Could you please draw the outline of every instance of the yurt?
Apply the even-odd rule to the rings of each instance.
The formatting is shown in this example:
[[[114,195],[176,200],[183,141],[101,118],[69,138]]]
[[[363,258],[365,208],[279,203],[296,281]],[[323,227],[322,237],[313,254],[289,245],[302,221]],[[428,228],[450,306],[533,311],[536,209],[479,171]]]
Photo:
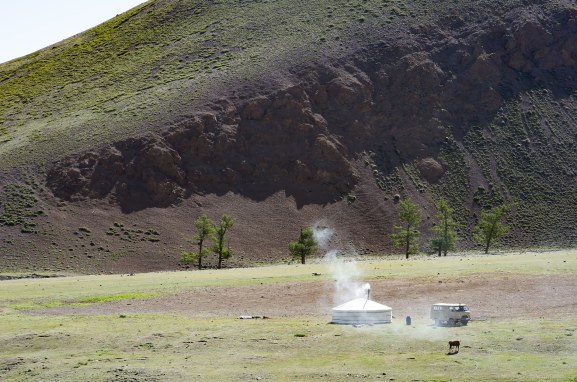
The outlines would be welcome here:
[[[332,323],[337,324],[378,324],[391,323],[392,319],[392,308],[370,300],[367,298],[357,298],[332,309]]]

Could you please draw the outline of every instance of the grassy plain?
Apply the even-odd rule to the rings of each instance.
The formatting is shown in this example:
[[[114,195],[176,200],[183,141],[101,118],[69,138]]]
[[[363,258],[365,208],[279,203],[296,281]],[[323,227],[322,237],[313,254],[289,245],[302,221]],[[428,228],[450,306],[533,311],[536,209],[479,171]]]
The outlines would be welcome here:
[[[252,285],[265,288],[286,283],[310,283],[331,281],[331,274],[327,264],[319,262],[311,265],[278,266],[238,269],[122,275],[73,276],[49,279],[23,279],[0,282],[0,378],[4,381],[156,381],[179,380],[214,381],[286,381],[303,380],[348,381],[352,380],[423,381],[574,381],[577,377],[577,317],[546,312],[540,317],[476,319],[468,327],[434,328],[426,319],[417,319],[408,327],[400,316],[389,325],[355,327],[329,324],[331,313],[300,316],[291,314],[267,319],[240,320],[231,308],[230,314],[205,315],[201,305],[184,314],[141,312],[111,313],[105,306],[120,301],[128,305],[137,300],[150,300],[159,305],[158,298],[209,287],[214,289]],[[440,259],[426,258],[360,261],[355,264],[362,272],[362,279],[396,278],[418,285],[434,283],[430,278],[438,273],[453,274],[458,277],[504,275],[521,278],[542,275],[563,277],[577,272],[577,251],[511,254],[484,256],[452,256]],[[100,306],[99,314],[50,313],[50,306]],[[448,355],[447,340],[460,339],[462,344],[459,354]]]

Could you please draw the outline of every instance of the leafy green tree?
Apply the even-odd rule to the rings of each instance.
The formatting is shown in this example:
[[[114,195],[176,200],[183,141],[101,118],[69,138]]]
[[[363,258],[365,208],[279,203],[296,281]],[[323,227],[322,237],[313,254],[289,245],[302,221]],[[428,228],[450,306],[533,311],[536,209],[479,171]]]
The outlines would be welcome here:
[[[215,229],[211,220],[204,214],[196,219],[194,223],[196,228],[196,235],[192,238],[199,246],[198,252],[186,252],[182,254],[181,261],[186,264],[191,264],[197,262],[198,270],[202,269],[202,260],[204,256],[210,254],[210,248],[206,248],[204,245],[206,239],[210,238],[213,234]]]
[[[485,253],[488,253],[491,245],[498,242],[500,238],[508,234],[509,228],[503,221],[513,206],[509,205],[502,205],[493,208],[487,212],[482,212],[481,216],[477,225],[474,229],[474,240],[485,247]]]
[[[227,259],[231,257],[232,253],[229,246],[225,246],[225,236],[228,230],[233,226],[235,221],[230,215],[224,214],[221,218],[219,224],[214,226],[214,241],[213,252],[218,255],[218,269],[222,268],[222,263],[223,259]]]
[[[288,246],[289,252],[293,258],[300,259],[302,264],[305,264],[307,256],[310,256],[317,250],[318,246],[314,236],[313,230],[310,226],[306,228],[302,229],[301,228],[298,240],[294,242],[290,242]]]
[[[438,223],[433,229],[435,235],[432,240],[432,247],[438,251],[438,256],[442,255],[446,256],[448,251],[455,249],[455,246],[457,238],[456,229],[459,225],[453,218],[454,209],[451,208],[445,199],[440,199],[437,204],[437,217]]]
[[[418,244],[418,240],[420,233],[419,229],[421,221],[421,215],[417,205],[410,200],[407,199],[400,202],[400,212],[399,216],[403,225],[394,227],[398,232],[391,235],[394,245],[398,247],[404,247],[407,260],[410,254],[418,253],[419,248]]]

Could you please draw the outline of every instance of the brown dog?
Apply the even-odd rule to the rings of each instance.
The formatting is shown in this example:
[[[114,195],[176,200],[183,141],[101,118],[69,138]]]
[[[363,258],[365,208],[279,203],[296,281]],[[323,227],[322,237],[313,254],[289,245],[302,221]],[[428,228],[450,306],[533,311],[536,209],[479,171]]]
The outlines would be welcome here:
[[[461,341],[449,341],[449,351],[450,353],[453,349],[454,354],[455,353],[459,352],[460,342]]]

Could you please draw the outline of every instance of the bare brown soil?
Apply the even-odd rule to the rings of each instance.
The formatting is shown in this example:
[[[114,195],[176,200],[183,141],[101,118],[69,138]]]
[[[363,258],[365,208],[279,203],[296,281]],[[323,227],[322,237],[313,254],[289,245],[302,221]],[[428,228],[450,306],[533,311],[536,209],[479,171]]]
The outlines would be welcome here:
[[[476,275],[450,280],[417,281],[395,280],[371,280],[372,299],[392,307],[394,316],[398,319],[408,315],[417,320],[427,321],[431,304],[438,302],[466,303],[471,307],[473,320],[520,318],[559,318],[577,315],[577,274],[549,276],[521,275],[502,276],[498,275]],[[97,304],[85,307],[59,307],[40,310],[35,314],[50,315],[151,313],[176,313],[202,317],[219,316],[239,316],[243,315],[277,317],[317,316],[330,318],[334,288],[332,280],[315,282],[293,283],[239,287],[208,287],[196,288],[188,292],[154,299]]]
[[[229,214],[237,221],[227,235],[233,256],[223,264],[226,268],[266,263],[291,262],[287,244],[296,238],[299,228],[317,223],[334,228],[336,241],[345,247],[353,244],[359,254],[385,250],[382,238],[391,232],[387,222],[393,221],[394,213],[371,177],[370,170],[360,164],[361,179],[354,204],[342,201],[320,205],[314,203],[299,207],[294,197],[280,191],[261,201],[255,201],[231,192],[223,195],[209,194],[202,196],[194,195],[175,206],[164,208],[150,208],[126,214],[117,206],[92,201],[64,202],[45,195],[48,200],[39,202],[39,208],[45,211],[44,215],[36,219],[39,234],[20,235],[17,227],[0,227],[7,232],[4,237],[9,243],[0,241],[0,254],[3,268],[9,271],[71,273],[133,273],[185,269],[180,262],[181,253],[198,249],[192,238],[195,234],[193,221],[204,212],[215,222],[224,214]],[[213,254],[204,258],[203,265],[209,268],[217,266],[217,257]],[[158,235],[146,234],[153,229]],[[31,256],[39,259],[32,263]]]

